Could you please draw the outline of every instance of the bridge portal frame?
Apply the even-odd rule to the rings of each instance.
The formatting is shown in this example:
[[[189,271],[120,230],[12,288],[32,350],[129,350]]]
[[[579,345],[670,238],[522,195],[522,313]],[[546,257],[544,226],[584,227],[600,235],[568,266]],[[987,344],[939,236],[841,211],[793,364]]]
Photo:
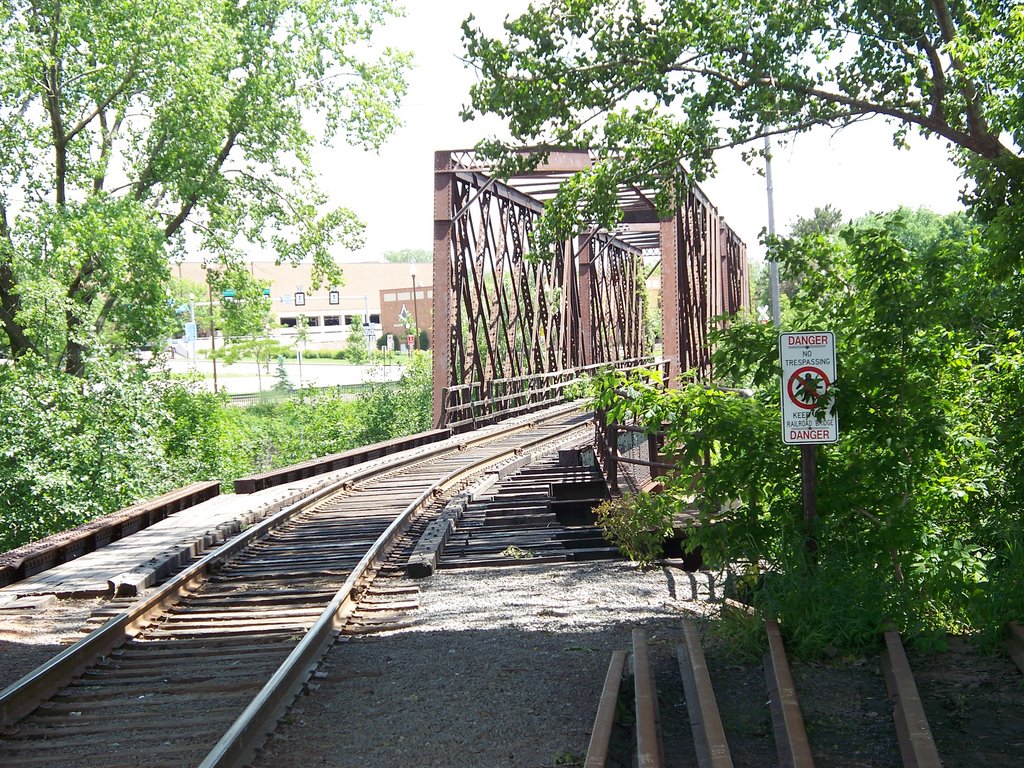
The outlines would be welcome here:
[[[491,412],[517,413],[553,390],[559,391],[584,370],[609,365],[627,367],[653,361],[645,344],[643,305],[646,290],[641,254],[660,253],[662,270],[662,340],[671,386],[687,377],[704,378],[711,376],[708,333],[716,317],[739,310],[749,304],[749,280],[745,246],[698,187],[693,184],[671,217],[661,217],[654,204],[655,190],[632,186],[619,188],[622,223],[614,232],[590,231],[563,242],[549,260],[526,261],[532,230],[547,201],[572,174],[591,166],[596,157],[587,150],[546,150],[546,158],[534,171],[503,181],[494,178],[472,149],[435,152],[433,300],[434,376],[434,424],[438,427],[477,422]]]

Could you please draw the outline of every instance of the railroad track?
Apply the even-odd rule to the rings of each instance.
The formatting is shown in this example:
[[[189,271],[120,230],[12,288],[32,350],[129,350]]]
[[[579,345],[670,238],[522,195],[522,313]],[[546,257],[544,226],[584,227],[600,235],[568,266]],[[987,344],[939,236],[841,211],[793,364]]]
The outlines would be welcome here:
[[[517,456],[590,435],[590,421],[565,407],[353,469],[345,477],[234,538],[0,694],[0,765],[10,768],[33,766],[147,766],[235,766],[245,764],[314,673],[316,665],[366,597],[361,621],[382,596],[370,586],[394,547],[408,545],[407,531],[417,518],[481,474]]]
[[[584,768],[630,765],[640,768],[660,768],[666,765],[695,764],[701,768],[731,768],[734,764],[727,733],[716,698],[728,693],[728,681],[717,690],[705,658],[699,631],[694,621],[682,620],[680,628],[682,642],[675,646],[684,702],[666,701],[669,710],[685,705],[692,737],[685,754],[671,753],[666,756],[659,718],[660,711],[655,678],[665,682],[664,670],[656,677],[644,630],[632,631],[632,651],[614,651],[604,681]],[[813,768],[815,761],[778,623],[768,621],[764,623],[769,645],[764,657],[767,701],[754,691],[746,691],[750,710],[763,706],[769,710],[776,755],[762,754],[760,765],[777,765],[787,768]],[[900,764],[908,768],[939,768],[943,765],[899,633],[887,631],[880,659],[892,713],[891,736],[898,748]],[[839,764],[864,765],[851,753]],[[744,754],[743,764],[751,764],[751,754]],[[826,763],[835,764],[835,754]]]

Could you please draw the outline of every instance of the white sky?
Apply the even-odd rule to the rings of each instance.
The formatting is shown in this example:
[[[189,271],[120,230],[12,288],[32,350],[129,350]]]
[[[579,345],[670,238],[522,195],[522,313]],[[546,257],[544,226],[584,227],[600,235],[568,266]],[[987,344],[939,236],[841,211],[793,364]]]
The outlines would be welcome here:
[[[360,252],[335,254],[339,262],[383,260],[383,251],[411,248],[431,249],[433,233],[433,154],[436,150],[470,148],[480,139],[501,132],[501,124],[492,119],[467,123],[458,116],[474,77],[461,63],[461,21],[472,12],[488,31],[498,31],[505,15],[525,9],[525,0],[503,0],[484,4],[467,0],[406,0],[407,15],[382,30],[381,41],[414,52],[417,67],[409,76],[410,87],[401,112],[404,125],[376,155],[341,146],[318,153],[323,185],[336,205],[351,207],[367,224],[367,244]],[[850,219],[868,212],[890,210],[901,205],[947,212],[959,209],[961,183],[957,169],[949,162],[944,142],[913,137],[911,150],[895,150],[885,123],[875,120],[836,133],[824,130],[796,138],[789,147],[776,147],[772,163],[776,229],[783,234],[798,216],[810,216],[815,208],[830,204]],[[718,155],[719,174],[701,187],[747,244],[750,254],[759,255],[758,233],[768,225],[765,178],[739,160],[739,153]]]

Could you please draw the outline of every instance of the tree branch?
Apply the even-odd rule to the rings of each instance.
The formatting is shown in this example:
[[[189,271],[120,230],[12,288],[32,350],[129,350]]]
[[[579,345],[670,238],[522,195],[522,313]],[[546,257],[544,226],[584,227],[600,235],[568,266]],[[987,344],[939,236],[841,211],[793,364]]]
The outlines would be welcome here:
[[[136,75],[135,65],[133,64],[122,83],[105,99],[96,105],[94,109],[86,116],[81,119],[66,135],[65,139],[68,143],[90,124],[89,123],[107,109],[114,100],[123,94]]]
[[[161,152],[168,139],[168,134],[166,130],[162,130],[155,142],[147,160],[146,166],[141,173],[137,182],[131,185],[135,187],[135,197],[136,201],[141,201],[153,186],[155,182],[154,168],[157,155]]]
[[[978,152],[986,157],[995,158],[1007,151],[996,136],[992,136],[982,113],[981,100],[975,83],[965,76],[958,89],[965,99],[966,105],[966,118],[969,133],[975,136],[982,142],[991,147],[991,154]],[[944,43],[951,44],[956,38],[957,32],[946,0],[930,0]],[[962,76],[966,69],[964,62],[951,53],[951,67]]]
[[[208,181],[216,174],[226,161],[230,154],[240,133],[240,130],[232,129],[212,166],[204,179],[189,196],[177,214],[165,227],[165,237],[169,238],[177,232],[187,219],[198,202],[200,194]]]
[[[17,288],[17,280],[13,266],[14,247],[8,223],[6,206],[0,203],[0,324],[7,336],[12,357],[16,359],[36,348],[19,321],[18,316],[21,310],[21,303]]]
[[[115,119],[113,124],[108,129],[106,113],[102,112],[99,116],[101,131],[100,165],[94,180],[94,192],[98,193],[102,191],[104,187],[109,163],[112,156],[113,144],[123,119],[123,114],[119,114]]]
[[[53,19],[51,23],[49,39],[49,51],[51,64],[43,70],[46,95],[46,106],[51,125],[51,130],[54,142],[55,161],[54,178],[57,204],[63,206],[66,201],[66,179],[67,169],[66,140],[61,109],[61,63],[57,55],[57,47],[59,40],[58,31],[60,20],[61,2],[56,0]]]
[[[936,48],[929,40],[926,35],[922,35],[918,42],[918,46],[926,53],[931,69],[931,80],[933,87],[931,97],[931,108],[930,119],[938,121],[946,122],[944,100],[947,94],[947,86],[943,64]]]
[[[707,67],[686,67],[679,71],[724,81],[740,92],[755,87],[771,88],[783,92],[789,92],[804,96],[809,96],[826,103],[842,105],[850,108],[851,112],[862,114],[870,113],[892,117],[900,121],[921,127],[983,157],[994,158],[1010,151],[997,138],[985,133],[965,132],[954,128],[944,120],[935,120],[903,108],[865,100],[809,85],[782,82],[770,77],[751,78],[743,80],[727,73]]]

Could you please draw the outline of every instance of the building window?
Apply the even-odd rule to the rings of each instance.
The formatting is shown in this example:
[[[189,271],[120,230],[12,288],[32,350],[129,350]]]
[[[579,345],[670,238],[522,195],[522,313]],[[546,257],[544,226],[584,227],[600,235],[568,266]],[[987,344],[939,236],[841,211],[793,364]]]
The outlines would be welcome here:
[[[320,325],[320,316],[310,316],[307,318],[309,327],[316,327]]]
[[[281,326],[284,327],[294,328],[297,324],[297,318],[293,317],[280,317],[279,320]]]
[[[383,302],[392,302],[396,301],[396,294],[392,293],[385,293],[383,296]]]
[[[341,326],[340,317],[336,315],[329,315],[324,317],[324,326]]]
[[[379,314],[369,314],[369,322],[372,324],[380,324],[381,320]]]
[[[396,294],[397,300],[402,301],[407,301],[411,300],[411,291],[403,291],[405,292],[400,292]]]

